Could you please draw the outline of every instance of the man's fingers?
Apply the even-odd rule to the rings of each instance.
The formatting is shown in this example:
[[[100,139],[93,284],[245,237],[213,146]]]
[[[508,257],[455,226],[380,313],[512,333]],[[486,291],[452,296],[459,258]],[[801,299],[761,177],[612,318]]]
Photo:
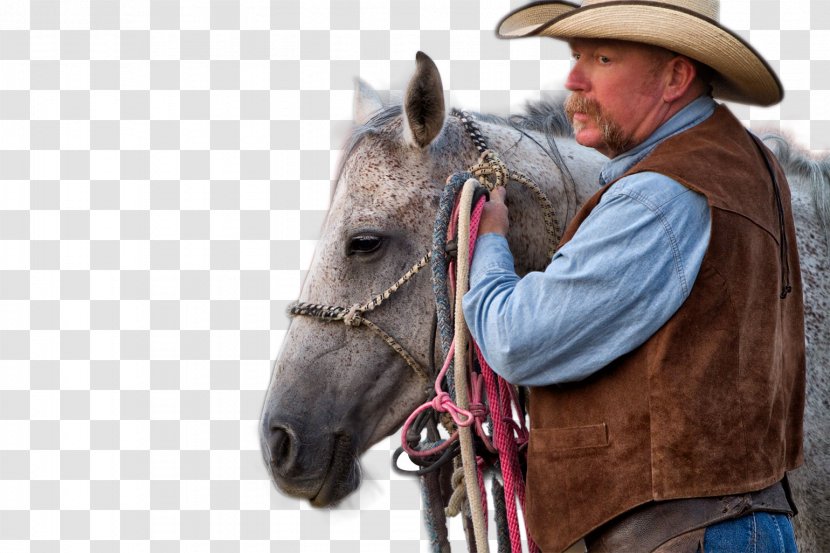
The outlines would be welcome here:
[[[505,205],[506,191],[503,187],[498,187],[490,192],[490,201],[485,204],[480,223],[479,230],[479,235],[490,233],[497,233],[506,236],[509,229],[509,219],[507,206]]]
[[[504,203],[506,198],[506,190],[503,186],[499,186],[490,191],[490,202]]]

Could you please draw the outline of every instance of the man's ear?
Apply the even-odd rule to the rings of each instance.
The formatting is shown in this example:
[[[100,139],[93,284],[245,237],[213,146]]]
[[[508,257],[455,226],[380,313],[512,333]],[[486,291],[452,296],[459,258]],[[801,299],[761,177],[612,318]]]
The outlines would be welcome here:
[[[695,64],[689,58],[679,55],[669,60],[667,68],[669,72],[667,85],[664,91],[663,100],[669,103],[673,102],[686,95],[688,91],[696,85],[697,70]]]

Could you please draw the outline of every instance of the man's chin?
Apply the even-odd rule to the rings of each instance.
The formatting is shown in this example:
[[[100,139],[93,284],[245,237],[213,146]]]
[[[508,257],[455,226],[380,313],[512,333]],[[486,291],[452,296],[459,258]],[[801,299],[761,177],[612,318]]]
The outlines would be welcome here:
[[[577,143],[583,146],[595,149],[601,153],[605,154],[605,145],[598,130],[579,125],[574,127],[574,137]]]

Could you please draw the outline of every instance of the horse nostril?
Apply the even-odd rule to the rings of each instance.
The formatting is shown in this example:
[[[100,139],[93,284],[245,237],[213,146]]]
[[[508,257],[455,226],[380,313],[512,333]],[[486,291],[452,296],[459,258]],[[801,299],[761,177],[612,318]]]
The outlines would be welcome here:
[[[272,433],[273,443],[272,450],[275,458],[280,459],[287,457],[290,452],[291,444],[290,436],[281,428],[277,427],[272,429]]]
[[[293,441],[290,430],[281,426],[274,425],[270,427],[269,444],[272,465],[277,472],[281,474],[286,474],[293,467],[296,456],[296,447]]]

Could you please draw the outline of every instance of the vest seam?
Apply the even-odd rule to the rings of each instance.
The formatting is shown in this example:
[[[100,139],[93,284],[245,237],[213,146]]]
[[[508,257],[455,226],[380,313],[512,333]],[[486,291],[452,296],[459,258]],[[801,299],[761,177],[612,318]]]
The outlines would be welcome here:
[[[777,245],[780,244],[779,238],[772,232],[763,225],[757,222],[751,218],[737,211],[723,207],[709,204],[713,209],[717,209],[725,213],[727,213],[741,217],[743,219],[748,221],[765,232],[766,234],[770,236]]]
[[[723,276],[716,263],[710,263],[711,270],[718,275],[726,288],[726,297],[730,310],[730,319],[737,321],[738,311],[734,303],[734,297],[728,279]],[[737,424],[740,429],[741,442],[742,451],[745,452],[749,451],[747,440],[747,433],[745,427],[745,409],[742,394],[736,394],[737,398],[738,408],[740,415],[737,419]],[[735,370],[739,373],[737,376],[737,381],[741,381],[745,370],[742,368],[740,362]],[[739,340],[737,345],[740,351],[741,344]],[[741,356],[739,352],[736,358],[740,359]],[[710,249],[707,246],[707,255]],[[746,458],[746,454],[742,457]]]

